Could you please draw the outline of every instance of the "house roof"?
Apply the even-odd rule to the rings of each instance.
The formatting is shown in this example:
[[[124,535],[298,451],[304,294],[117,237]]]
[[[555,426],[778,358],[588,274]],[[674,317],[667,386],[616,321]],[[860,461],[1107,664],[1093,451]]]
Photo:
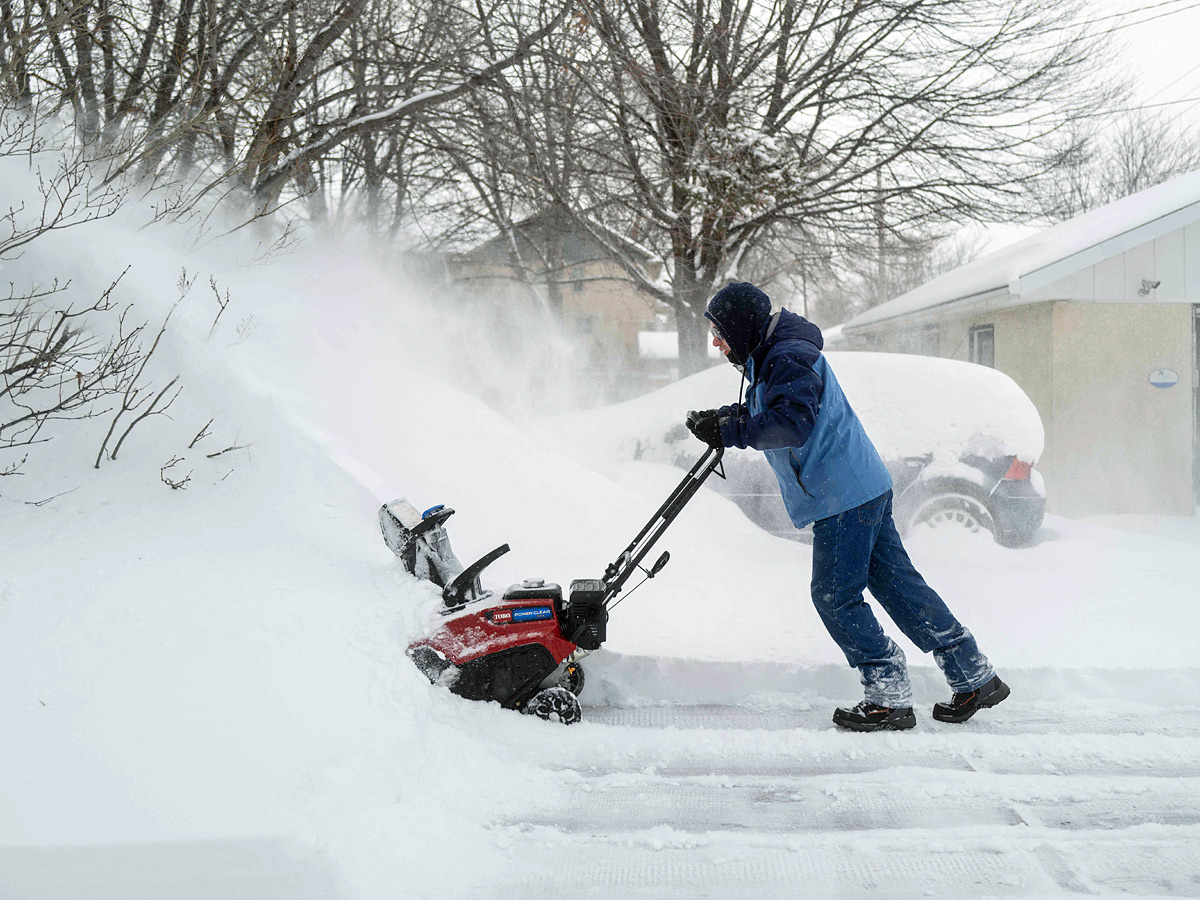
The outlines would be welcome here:
[[[1117,255],[1192,222],[1200,221],[1200,171],[1194,171],[1075,217],[959,267],[848,321],[844,327],[848,334],[882,322],[907,317],[939,307],[996,297],[1016,303],[1037,301],[1027,295],[1070,274]]]
[[[594,234],[589,234],[587,228],[580,227],[567,211],[558,206],[552,206],[512,224],[513,228],[522,239],[529,240],[531,234],[550,229],[560,232],[569,243],[573,242],[574,246],[569,255],[580,261],[607,258],[608,253],[601,242],[593,235],[598,233],[603,240],[620,247],[634,258],[644,262],[655,259],[655,255],[647,248],[635,241],[594,220],[589,219],[588,226]],[[489,248],[505,246],[503,234],[497,234],[461,254],[464,258],[488,253]]]
[[[845,343],[845,337],[843,331],[844,323],[827,328],[821,329],[825,349],[831,350],[846,349]]]

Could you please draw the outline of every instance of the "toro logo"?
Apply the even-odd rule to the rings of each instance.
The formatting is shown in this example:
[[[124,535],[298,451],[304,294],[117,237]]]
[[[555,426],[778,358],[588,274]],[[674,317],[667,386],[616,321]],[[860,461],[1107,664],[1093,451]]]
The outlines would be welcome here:
[[[517,622],[551,619],[552,615],[552,609],[548,606],[541,606],[537,607],[525,607],[512,610],[512,621]]]
[[[494,624],[503,624],[510,623],[513,619],[513,611],[510,609],[497,609],[490,612],[489,617]]]

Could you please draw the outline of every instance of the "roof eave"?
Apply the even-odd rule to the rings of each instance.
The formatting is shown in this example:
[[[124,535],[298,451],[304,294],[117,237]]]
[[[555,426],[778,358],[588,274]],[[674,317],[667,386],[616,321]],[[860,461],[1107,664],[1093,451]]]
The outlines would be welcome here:
[[[984,309],[1003,309],[1038,302],[1012,293],[1006,286],[963,297],[955,298],[930,306],[909,312],[857,323],[852,320],[843,325],[843,335],[863,334],[885,326],[916,324],[948,315],[969,314]]]
[[[1200,200],[1142,224],[1021,276],[1018,280],[1020,293],[1032,292],[1093,265],[1100,263],[1200,220]]]
[[[887,323],[910,322],[943,314],[951,306],[961,304],[973,310],[979,307],[980,298],[989,299],[998,294],[1009,296],[1002,306],[1015,306],[1039,302],[1031,294],[1079,271],[1119,255],[1200,220],[1200,201],[1195,201],[1045,265],[1014,277],[1006,287],[996,287],[980,293],[947,299],[914,311],[870,319],[860,323],[859,319],[870,315],[870,310],[846,323],[844,334],[861,333]]]

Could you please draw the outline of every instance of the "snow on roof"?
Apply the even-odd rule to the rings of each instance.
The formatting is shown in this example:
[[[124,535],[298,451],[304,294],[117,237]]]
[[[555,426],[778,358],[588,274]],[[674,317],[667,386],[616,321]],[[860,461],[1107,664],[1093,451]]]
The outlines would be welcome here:
[[[829,328],[822,329],[822,335],[824,343],[824,349],[833,350],[844,349],[846,345],[846,340],[843,331],[844,325],[840,324]]]
[[[1125,251],[1189,222],[1200,220],[1200,171],[1194,171],[1075,217],[959,267],[848,321],[844,327],[849,334],[875,323],[897,318],[949,303],[1002,291],[1016,298],[1050,282]]]
[[[678,360],[678,346],[677,331],[668,332],[638,332],[638,348],[639,358],[645,360]],[[709,358],[719,358],[721,352],[709,342],[708,353]]]

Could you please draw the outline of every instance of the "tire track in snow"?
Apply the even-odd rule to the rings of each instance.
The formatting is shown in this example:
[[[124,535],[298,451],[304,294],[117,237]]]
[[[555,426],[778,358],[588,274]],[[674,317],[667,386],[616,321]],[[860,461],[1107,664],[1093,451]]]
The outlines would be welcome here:
[[[1085,714],[1086,706],[1054,721],[1052,704],[1010,704],[977,723],[957,728],[923,721],[916,731],[898,735],[848,735],[812,721],[816,712],[720,707],[593,708],[537,762],[558,779],[560,795],[495,823],[497,839],[520,869],[498,886],[500,895],[656,898],[846,896],[886,893],[890,897],[1019,897],[1137,893],[1176,896],[1200,896],[1200,708],[1152,708],[1144,719],[1123,714]]]

